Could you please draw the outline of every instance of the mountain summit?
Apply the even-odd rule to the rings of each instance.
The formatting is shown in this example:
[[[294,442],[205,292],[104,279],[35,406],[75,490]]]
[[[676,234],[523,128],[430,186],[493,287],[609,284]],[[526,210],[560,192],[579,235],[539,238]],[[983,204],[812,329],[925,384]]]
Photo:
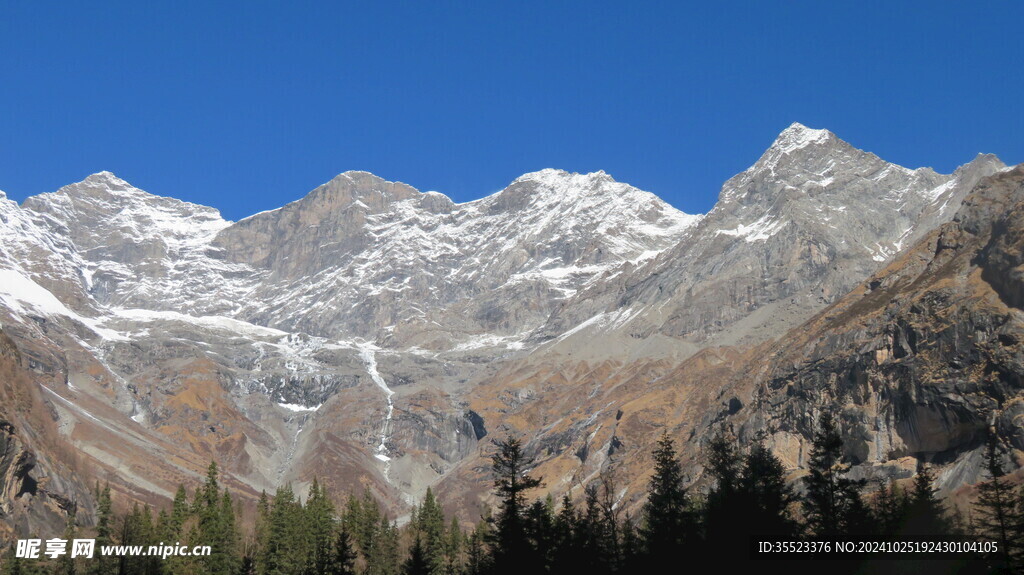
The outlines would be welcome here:
[[[115,478],[127,498],[159,500],[215,459],[248,494],[319,475],[337,492],[371,489],[399,513],[431,484],[467,511],[474,508],[489,433],[524,434],[556,496],[613,465],[621,450],[641,450],[659,428],[681,429],[677,414],[705,426],[686,437],[705,437],[720,400],[739,411],[751,398],[716,398],[718,371],[765,348],[825,310],[952,221],[970,195],[1007,170],[995,156],[981,155],[949,175],[898,166],[855,148],[830,132],[793,123],[751,167],[724,183],[717,205],[707,215],[684,214],[655,196],[599,172],[584,174],[548,169],[522,175],[496,194],[466,203],[357,170],[343,173],[283,207],[228,223],[212,208],[146,193],[105,171],[18,205],[0,198],[0,274],[0,323],[21,357],[7,365],[36,391],[40,408],[2,414],[43,437],[43,427],[57,434],[37,445],[41,473],[67,479],[53,488],[71,499],[89,489],[52,454],[74,451],[95,475]],[[673,386],[685,364],[704,380],[698,386]],[[24,519],[30,526],[52,519],[41,502]],[[42,408],[55,415],[46,420],[20,415]],[[642,481],[631,467],[626,482]]]

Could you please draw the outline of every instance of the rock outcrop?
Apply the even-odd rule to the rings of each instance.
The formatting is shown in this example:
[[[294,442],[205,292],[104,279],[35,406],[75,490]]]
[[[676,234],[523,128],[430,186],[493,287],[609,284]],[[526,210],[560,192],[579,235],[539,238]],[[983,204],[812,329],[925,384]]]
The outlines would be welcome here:
[[[662,430],[681,438],[691,478],[700,482],[699,447],[717,430],[728,428],[745,439],[765,437],[798,474],[812,420],[823,409],[839,409],[859,473],[899,476],[923,459],[942,464],[944,487],[976,480],[971,467],[981,429],[993,421],[1012,445],[1021,446],[1016,309],[1024,297],[1014,177],[994,156],[979,156],[950,175],[892,165],[827,133],[795,124],[784,131],[752,167],[726,182],[712,212],[694,217],[607,175],[544,170],[522,176],[493,196],[462,204],[363,172],[346,172],[289,205],[231,223],[216,210],[143,192],[106,171],[17,205],[0,197],[0,320],[13,352],[9,392],[32,398],[31,418],[3,411],[3,502],[31,502],[21,512],[4,506],[4,521],[19,528],[59,524],[60,498],[81,506],[92,480],[111,480],[118,499],[157,502],[171,495],[178,483],[197,482],[210,459],[218,461],[243,499],[291,480],[299,490],[315,476],[336,492],[373,491],[399,514],[431,484],[468,517],[474,517],[488,488],[487,463],[491,437],[521,433],[552,493],[559,495],[613,472],[627,504],[638,504],[652,442]]]

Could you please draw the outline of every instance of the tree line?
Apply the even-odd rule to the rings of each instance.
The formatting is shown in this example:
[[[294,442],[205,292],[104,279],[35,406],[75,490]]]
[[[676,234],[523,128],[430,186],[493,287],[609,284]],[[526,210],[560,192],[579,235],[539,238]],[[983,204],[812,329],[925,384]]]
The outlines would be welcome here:
[[[242,508],[221,484],[216,463],[210,465],[205,482],[190,495],[180,486],[170,507],[154,514],[151,507],[135,505],[120,514],[112,510],[109,486],[96,486],[97,522],[93,528],[81,529],[72,515],[62,538],[95,537],[98,545],[155,545],[178,542],[212,546],[209,556],[59,558],[36,560],[14,559],[12,548],[5,556],[6,575],[39,574],[78,575],[487,575],[584,573],[598,575],[662,572],[665,565],[759,561],[750,552],[756,539],[833,541],[859,537],[894,540],[911,536],[933,536],[953,540],[996,541],[999,551],[941,562],[910,556],[893,562],[881,557],[828,564],[835,572],[1024,573],[1024,490],[1009,481],[1005,452],[994,433],[989,434],[984,461],[985,480],[977,486],[978,495],[966,516],[937,496],[932,468],[922,465],[907,487],[890,482],[869,493],[866,480],[850,477],[851,465],[843,457],[843,441],[831,415],[822,415],[812,442],[806,476],[791,482],[783,464],[762,441],[741,450],[733,439],[720,434],[703,451],[707,485],[700,492],[689,489],[672,439],[663,434],[653,452],[654,465],[645,503],[635,518],[619,506],[622,493],[607,476],[585,486],[582,501],[528,498],[543,482],[532,474],[521,442],[512,436],[496,443],[492,464],[497,505],[469,530],[447,516],[431,489],[401,527],[368,491],[337,504],[315,478],[304,501],[287,485],[259,498],[254,518],[243,522]],[[792,571],[809,563],[786,564]],[[823,562],[810,562],[820,573]]]

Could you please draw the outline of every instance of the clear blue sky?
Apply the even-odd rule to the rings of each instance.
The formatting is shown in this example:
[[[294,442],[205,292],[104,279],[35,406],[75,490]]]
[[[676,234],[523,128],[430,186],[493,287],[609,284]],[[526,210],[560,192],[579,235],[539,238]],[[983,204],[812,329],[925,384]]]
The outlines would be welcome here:
[[[17,201],[107,169],[151,192],[216,206],[231,220],[293,200],[342,171],[360,169],[465,201],[497,191],[521,173],[552,167],[582,172],[602,169],[691,213],[709,210],[724,180],[749,166],[780,131],[793,121],[831,130],[854,145],[908,167],[931,166],[946,173],[980,152],[994,152],[1009,164],[1024,160],[1024,55],[1023,2],[699,2],[561,2],[539,2],[67,2],[3,2],[0,6],[0,188]]]

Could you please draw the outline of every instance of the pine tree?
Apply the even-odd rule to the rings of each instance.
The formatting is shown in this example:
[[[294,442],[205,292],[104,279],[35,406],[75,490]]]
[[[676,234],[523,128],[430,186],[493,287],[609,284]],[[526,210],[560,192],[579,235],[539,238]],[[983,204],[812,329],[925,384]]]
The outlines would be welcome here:
[[[711,478],[712,484],[708,492],[703,510],[704,530],[708,547],[704,550],[707,557],[730,557],[746,551],[746,542],[736,535],[737,525],[745,522],[736,520],[750,509],[750,505],[740,488],[742,460],[734,438],[720,434],[712,439],[705,452],[706,469]]]
[[[795,500],[795,496],[785,477],[785,469],[781,461],[761,442],[757,442],[750,449],[744,461],[739,483],[739,491],[745,493],[741,500],[749,505],[739,522],[744,524],[748,533],[769,535],[784,539],[792,538],[798,533],[798,524],[790,517],[789,508]]]
[[[3,562],[3,571],[4,575],[25,575],[25,571],[22,558],[16,557],[15,546],[11,545],[6,551]]]
[[[382,515],[379,505],[368,489],[365,489],[361,500],[355,500],[355,504],[348,507],[346,514],[347,520],[352,522],[352,532],[364,557],[368,561],[376,539],[379,533],[382,522]],[[349,499],[351,505],[354,499]]]
[[[432,573],[427,554],[420,535],[417,534],[409,555],[403,566],[402,571],[403,575],[429,575]]]
[[[66,553],[58,558],[56,567],[54,571],[54,575],[76,575],[77,571],[74,559],[72,559],[70,553]],[[70,546],[72,541],[76,536],[77,530],[77,521],[75,507],[71,511],[68,515],[65,528],[61,538],[67,541]]]
[[[463,557],[464,535],[455,516],[453,516],[449,526],[446,541],[445,558],[446,556],[445,575],[461,575],[463,568]]]
[[[916,535],[942,535],[949,534],[951,526],[945,508],[937,496],[937,491],[934,487],[934,476],[929,465],[922,465],[914,479],[913,488],[910,494],[908,512],[907,527],[908,533]]]
[[[271,513],[271,506],[270,499],[266,491],[262,490],[256,506],[256,514],[254,520],[253,535],[255,547],[251,552],[257,571],[260,575],[266,574],[266,566],[263,560],[267,557],[270,535]]]
[[[901,532],[907,513],[908,501],[904,492],[891,481],[881,487],[875,497],[875,506],[874,514],[877,519],[879,534],[892,538]]]
[[[524,529],[527,542],[536,559],[538,567],[548,569],[553,561],[555,546],[555,539],[553,510],[548,504],[548,500],[542,501],[538,500],[529,505],[525,513],[525,522]]]
[[[551,571],[555,573],[568,572],[576,566],[584,564],[585,560],[583,554],[581,541],[583,537],[581,519],[570,498],[567,493],[562,499],[561,508],[555,516],[553,529],[554,536]]]
[[[206,481],[196,492],[192,510],[198,518],[198,523],[193,533],[191,545],[210,545],[211,555],[198,558],[197,562],[203,571],[212,575],[223,573],[234,573],[238,571],[240,563],[238,552],[239,535],[236,526],[234,506],[229,492],[226,488],[222,491],[220,487],[218,466],[212,461],[208,467]]]
[[[1024,525],[1024,520],[1018,507],[1016,494],[1012,485],[1004,478],[1007,474],[1003,462],[1004,451],[994,430],[990,430],[987,438],[984,465],[988,480],[978,485],[978,497],[974,507],[977,516],[976,529],[983,540],[998,542],[999,550],[996,559],[996,568],[1008,573],[1021,566],[1020,561],[1022,537],[1021,529]]]
[[[307,555],[301,531],[302,521],[302,507],[295,499],[290,483],[277,489],[271,504],[266,540],[259,563],[263,566],[263,572],[268,575],[299,575],[305,565]]]
[[[238,552],[240,537],[236,523],[235,510],[232,498],[227,488],[225,488],[220,499],[216,544],[221,550],[220,555],[215,554],[210,558],[216,558],[211,564],[211,572],[236,573],[240,566],[240,558]]]
[[[584,561],[580,565],[586,573],[596,575],[609,574],[616,564],[617,543],[612,539],[612,535],[609,531],[599,499],[599,492],[596,485],[590,485],[585,490],[585,506],[579,522],[578,544]]]
[[[429,575],[443,575],[446,566],[445,553],[445,531],[443,511],[434,496],[432,490],[428,487],[424,500],[418,511],[417,518],[414,523],[428,567]]]
[[[490,531],[490,527],[492,523],[491,517],[485,516],[476,526],[468,539],[467,546],[466,575],[482,575],[489,573],[491,566],[489,542],[492,538]]]
[[[166,526],[166,531],[160,535],[168,544],[175,544],[180,541],[184,524],[190,514],[187,491],[183,485],[179,485],[172,503],[172,508]]]
[[[127,546],[143,546],[148,543],[143,532],[142,515],[139,505],[135,503],[131,511],[121,516],[118,540],[119,544]],[[144,558],[130,555],[123,555],[117,558],[118,567],[116,571],[120,574],[141,573]]]
[[[809,467],[809,475],[805,477],[806,493],[803,502],[804,511],[811,533],[818,538],[826,540],[835,539],[845,534],[845,530],[863,506],[863,502],[858,501],[865,482],[861,480],[852,480],[846,477],[851,466],[842,460],[843,441],[830,414],[824,413],[819,420],[819,429],[813,439]]]
[[[338,530],[333,548],[334,554],[333,560],[330,566],[329,575],[356,575],[355,567],[356,553],[353,547],[353,541],[347,525],[343,522]]]
[[[400,565],[398,531],[397,527],[388,522],[386,517],[381,516],[367,559],[366,575],[395,575],[400,572]]]
[[[114,519],[110,487],[107,482],[101,490],[97,482],[95,493],[97,501],[97,515],[95,544],[97,549],[113,543],[113,525]],[[116,563],[110,558],[98,554],[90,563],[91,573],[95,575],[106,575],[113,572],[116,568]]]
[[[656,564],[664,564],[684,551],[685,546],[693,542],[696,537],[696,523],[683,482],[682,472],[672,440],[665,433],[659,440],[654,452],[654,473],[650,481],[648,500],[644,508],[644,520],[640,530],[647,557]]]
[[[305,537],[311,550],[308,572],[318,575],[326,575],[328,571],[334,555],[332,547],[335,542],[335,533],[334,520],[335,510],[332,502],[315,477],[310,488],[305,508],[307,531]]]
[[[493,567],[497,573],[519,573],[528,572],[536,568],[536,557],[527,541],[524,525],[525,492],[543,485],[541,479],[532,477],[526,472],[528,463],[519,440],[510,436],[497,443],[498,450],[492,457],[495,490],[500,501],[498,513],[495,519],[495,530],[492,548]]]
[[[622,565],[621,572],[626,573],[632,573],[637,570],[635,567],[641,555],[642,549],[642,545],[633,519],[627,514],[624,518],[620,527],[621,533]]]

